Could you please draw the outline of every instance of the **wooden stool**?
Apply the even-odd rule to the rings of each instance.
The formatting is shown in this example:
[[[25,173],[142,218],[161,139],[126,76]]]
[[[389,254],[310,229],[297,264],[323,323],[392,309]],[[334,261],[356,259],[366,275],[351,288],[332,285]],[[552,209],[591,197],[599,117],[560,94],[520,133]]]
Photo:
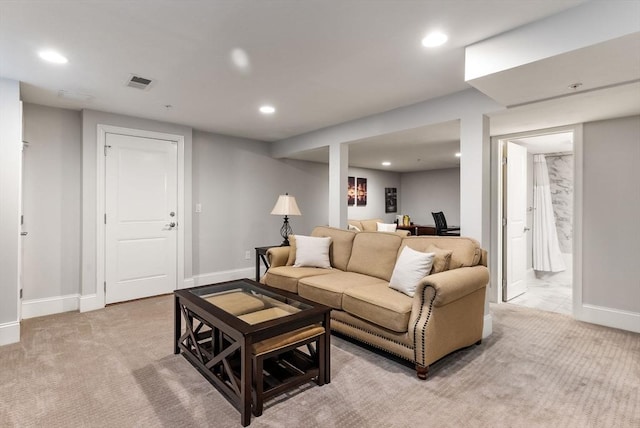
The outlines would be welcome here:
[[[316,378],[316,383],[320,386],[324,385],[326,378],[325,348],[330,345],[326,342],[325,328],[319,325],[313,325],[258,342],[252,345],[252,379],[253,407],[252,412],[256,417],[262,414],[264,400],[287,391]],[[296,348],[306,345],[309,351],[309,355]],[[311,346],[314,342],[317,344],[315,349]]]

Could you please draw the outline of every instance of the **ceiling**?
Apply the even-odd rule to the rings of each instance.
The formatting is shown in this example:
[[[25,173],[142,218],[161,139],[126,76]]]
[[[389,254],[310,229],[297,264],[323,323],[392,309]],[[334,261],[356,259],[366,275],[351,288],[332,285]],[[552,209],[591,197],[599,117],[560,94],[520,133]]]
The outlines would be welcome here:
[[[479,41],[580,4],[583,0],[474,1],[316,0],[297,1],[285,0],[193,0],[130,0],[125,3],[106,0],[78,0],[18,1],[4,0],[0,2],[0,76],[20,81],[23,101],[78,110],[86,108],[181,124],[201,130],[264,141],[276,141],[358,118],[450,94],[471,87],[464,80],[464,47]],[[458,150],[459,132],[456,121],[379,137],[369,141],[354,142],[349,149],[352,166],[382,169],[381,160],[392,160],[391,170],[407,171],[456,166],[458,161],[449,157]],[[544,101],[545,108],[527,104],[491,116],[491,131],[493,135],[544,127],[550,123],[575,123],[582,115],[561,106],[566,101],[583,109],[585,100],[598,102],[601,116],[603,105],[640,113],[639,101],[613,85],[613,95],[595,91]],[[525,67],[501,78],[519,99],[506,99],[506,105],[521,104],[523,80],[531,92],[540,87],[530,84],[536,70]],[[451,37],[446,45],[430,50],[420,46],[421,38],[432,29],[444,29]],[[47,64],[38,58],[37,51],[47,48],[57,49],[70,60],[66,65]],[[154,80],[147,90],[132,89],[125,84],[132,74]],[[298,155],[302,159],[325,161],[328,157],[325,149]],[[276,114],[264,116],[257,109],[266,102],[276,107]],[[582,58],[594,58],[585,53],[572,59],[587,67]],[[493,80],[486,80],[473,85],[497,86]],[[623,46],[613,45],[601,50],[601,55]],[[560,66],[570,74],[571,61]],[[598,66],[597,71],[606,75],[606,67]],[[632,48],[638,41],[632,38],[627,41]],[[631,90],[638,91],[637,82],[631,82]]]

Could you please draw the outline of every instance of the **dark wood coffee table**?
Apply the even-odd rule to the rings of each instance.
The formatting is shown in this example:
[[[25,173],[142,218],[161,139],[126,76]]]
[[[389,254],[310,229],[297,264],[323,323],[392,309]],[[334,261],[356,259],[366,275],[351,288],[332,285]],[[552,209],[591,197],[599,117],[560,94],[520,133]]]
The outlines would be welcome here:
[[[242,426],[250,425],[251,411],[258,417],[262,411],[262,403],[266,399],[314,379],[319,386],[330,382],[330,308],[302,298],[294,294],[268,287],[248,279],[238,280],[175,291],[175,332],[174,353],[180,353],[206,377],[241,414]],[[185,320],[185,330],[181,328]]]

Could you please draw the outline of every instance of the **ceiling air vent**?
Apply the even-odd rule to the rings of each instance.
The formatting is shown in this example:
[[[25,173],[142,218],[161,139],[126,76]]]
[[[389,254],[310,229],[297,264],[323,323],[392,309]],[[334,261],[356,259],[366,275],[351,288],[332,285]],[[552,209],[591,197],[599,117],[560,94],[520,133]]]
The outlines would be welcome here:
[[[148,88],[151,84],[153,80],[149,79],[135,75],[131,75],[126,84],[126,86],[138,89],[144,90]]]

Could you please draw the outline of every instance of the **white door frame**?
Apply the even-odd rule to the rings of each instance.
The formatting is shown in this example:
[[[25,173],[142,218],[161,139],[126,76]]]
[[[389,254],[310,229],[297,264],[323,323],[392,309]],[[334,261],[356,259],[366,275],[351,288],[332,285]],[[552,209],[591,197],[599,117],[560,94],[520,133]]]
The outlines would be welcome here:
[[[507,140],[563,132],[573,132],[574,176],[573,221],[572,252],[573,256],[572,287],[572,296],[573,316],[577,319],[583,319],[582,308],[582,229],[583,207],[583,128],[582,124],[557,127],[492,137],[491,142],[491,179],[492,183],[491,202],[491,225],[492,223],[490,264],[492,283],[489,298],[492,303],[502,303],[503,261],[503,231],[502,220],[504,215],[503,199],[504,185],[502,173],[503,142]]]
[[[97,129],[96,164],[97,177],[96,190],[96,287],[97,307],[102,309],[105,305],[105,249],[106,241],[105,236],[106,228],[104,223],[105,207],[105,201],[106,169],[104,151],[107,133],[111,133],[139,137],[165,140],[177,142],[177,217],[178,221],[177,234],[177,262],[176,289],[181,288],[185,278],[184,265],[184,228],[186,215],[185,206],[185,181],[184,136],[166,133],[98,124]]]

